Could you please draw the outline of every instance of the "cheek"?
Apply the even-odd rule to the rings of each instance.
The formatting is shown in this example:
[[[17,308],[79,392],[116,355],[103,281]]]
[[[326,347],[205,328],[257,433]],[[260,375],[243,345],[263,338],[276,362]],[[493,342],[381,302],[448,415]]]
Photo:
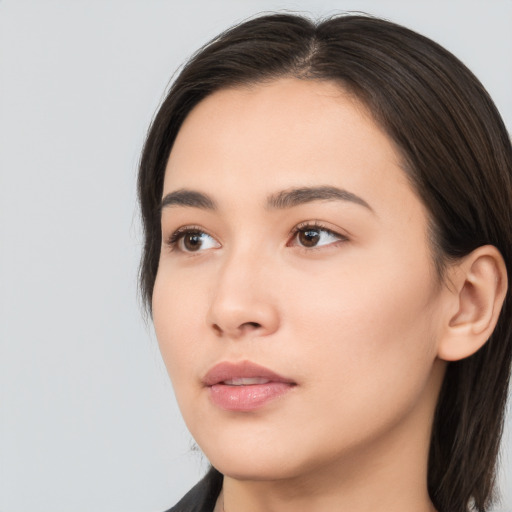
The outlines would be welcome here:
[[[288,290],[290,299],[286,324],[290,330],[286,337],[294,340],[295,350],[291,351],[293,360],[303,373],[304,391],[310,399],[303,405],[301,423],[309,424],[314,431],[319,431],[334,444],[340,440],[352,439],[356,444],[361,439],[374,436],[400,421],[428,399],[430,392],[429,384],[435,357],[435,335],[430,318],[434,305],[430,303],[431,282],[428,275],[404,276],[405,272],[387,272],[381,261],[380,270],[360,272],[330,272],[328,278],[318,281],[316,287],[306,287],[299,280]]]
[[[181,383],[196,373],[197,360],[201,352],[201,336],[197,334],[199,325],[206,325],[205,320],[206,311],[204,297],[205,291],[195,286],[193,282],[178,280],[175,275],[171,275],[164,270],[158,274],[155,283],[152,302],[154,327],[159,346],[163,359],[177,395],[182,391]]]
[[[288,299],[286,310],[289,316],[286,320],[288,326],[301,340],[302,349],[308,352],[307,357],[317,361],[317,365],[331,371],[323,373],[323,379],[330,378],[347,384],[366,380],[366,388],[371,375],[371,381],[381,383],[395,379],[398,369],[406,379],[415,370],[419,380],[425,379],[435,358],[435,329],[433,319],[437,304],[428,260],[417,260],[397,264],[392,257],[387,261],[381,257],[375,262],[359,259],[346,266],[347,271],[333,265],[324,275],[316,275],[313,283],[308,283],[302,279],[288,279],[286,284]]]

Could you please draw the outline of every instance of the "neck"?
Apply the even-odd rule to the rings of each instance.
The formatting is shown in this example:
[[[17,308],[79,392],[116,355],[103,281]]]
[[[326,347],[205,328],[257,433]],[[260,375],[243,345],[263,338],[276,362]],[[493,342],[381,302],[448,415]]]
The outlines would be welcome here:
[[[372,512],[393,510],[395,512],[434,512],[434,508],[428,495],[426,483],[426,475],[409,467],[400,472],[387,466],[382,460],[376,459],[372,471],[361,468],[353,467],[351,471],[341,471],[333,467],[331,471],[280,481],[259,481],[241,480],[225,477],[222,494],[219,500],[222,504],[221,512],[308,512],[312,510],[316,512],[330,512],[334,510],[356,512]]]

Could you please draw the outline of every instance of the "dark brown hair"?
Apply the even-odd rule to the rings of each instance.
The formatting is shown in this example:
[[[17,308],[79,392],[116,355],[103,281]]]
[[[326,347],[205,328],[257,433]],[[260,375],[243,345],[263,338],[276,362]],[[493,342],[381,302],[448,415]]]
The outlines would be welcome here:
[[[381,19],[359,15],[336,16],[316,23],[305,17],[287,14],[277,14],[257,17],[228,30],[201,49],[185,66],[173,84],[150,128],[141,159],[138,187],[145,238],[140,277],[142,294],[149,310],[158,265],[161,242],[160,205],[165,167],[175,138],[184,119],[203,98],[221,88],[267,81],[287,76],[308,80],[330,80],[354,94],[369,108],[376,120],[400,149],[410,181],[429,211],[434,258],[441,280],[446,262],[466,255],[481,245],[492,244],[498,248],[506,262],[509,278],[512,274],[512,186],[512,148],[505,126],[491,99],[475,76],[454,56],[436,43],[406,28]],[[494,333],[483,348],[465,360],[449,363],[435,414],[428,467],[428,489],[433,503],[440,512],[486,511],[492,502],[496,475],[496,464],[503,424],[511,361],[511,301],[507,297]]]

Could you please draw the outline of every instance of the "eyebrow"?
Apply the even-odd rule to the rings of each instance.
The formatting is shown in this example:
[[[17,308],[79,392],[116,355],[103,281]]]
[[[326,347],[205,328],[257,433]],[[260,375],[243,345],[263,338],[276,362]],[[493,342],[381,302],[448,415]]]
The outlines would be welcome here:
[[[211,210],[216,210],[217,206],[214,200],[207,195],[201,192],[185,189],[179,189],[181,190],[174,191],[164,196],[161,202],[160,207],[161,212],[165,207],[179,206],[190,207]]]
[[[371,206],[363,199],[355,194],[343,189],[331,186],[320,186],[316,187],[307,187],[295,188],[282,191],[276,194],[271,195],[267,200],[267,207],[274,209],[284,209],[294,207],[299,205],[316,201],[342,201],[355,203],[368,209],[373,212]]]
[[[271,195],[267,199],[266,207],[269,209],[286,209],[316,201],[339,201],[350,202],[364,207],[372,212],[372,208],[365,200],[353,193],[346,190],[331,186],[319,186],[315,187],[304,187],[287,189]],[[211,197],[204,193],[187,189],[181,189],[165,195],[161,202],[160,207],[161,212],[164,208],[175,206],[180,206],[197,208],[214,211],[218,209],[217,204]]]

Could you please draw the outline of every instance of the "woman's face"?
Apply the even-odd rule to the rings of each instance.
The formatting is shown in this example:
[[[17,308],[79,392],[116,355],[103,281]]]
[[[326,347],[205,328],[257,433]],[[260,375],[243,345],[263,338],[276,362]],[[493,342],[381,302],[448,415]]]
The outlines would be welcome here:
[[[426,453],[431,419],[444,369],[435,355],[445,317],[443,306],[446,289],[437,280],[428,243],[426,212],[403,171],[397,150],[360,103],[333,83],[282,78],[269,84],[222,90],[206,98],[187,117],[177,137],[167,165],[163,193],[161,253],[153,298],[154,323],[158,340],[184,419],[198,444],[220,472],[240,478],[292,478],[320,468],[336,468],[350,459],[352,466],[370,456],[401,458]]]

